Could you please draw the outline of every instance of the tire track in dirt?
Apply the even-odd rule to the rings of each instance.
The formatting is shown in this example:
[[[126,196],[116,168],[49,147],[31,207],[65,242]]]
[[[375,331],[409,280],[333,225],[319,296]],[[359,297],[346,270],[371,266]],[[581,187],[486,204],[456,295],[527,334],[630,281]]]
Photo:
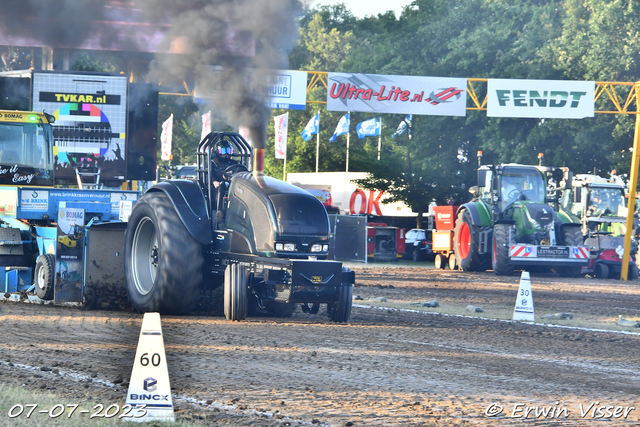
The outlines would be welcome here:
[[[352,319],[348,325],[331,323],[325,313],[309,317],[297,311],[291,319],[250,318],[245,322],[229,322],[218,316],[163,316],[162,324],[173,393],[185,400],[177,401],[179,417],[200,417],[212,422],[233,420],[232,425],[276,425],[282,422],[310,424],[316,418],[323,425],[400,425],[460,424],[473,425],[521,425],[523,420],[500,419],[494,424],[483,415],[486,408],[495,401],[508,408],[521,401],[529,405],[554,405],[557,400],[572,408],[574,416],[579,404],[595,401],[637,405],[640,394],[632,373],[638,371],[640,336],[554,328],[527,324],[391,310],[354,307]],[[84,311],[74,308],[0,303],[0,327],[9,332],[0,335],[0,362],[10,360],[32,366],[57,363],[61,371],[84,375],[94,381],[58,379],[55,387],[74,397],[111,399],[122,404],[126,387],[106,388],[94,379],[112,381],[118,374],[128,381],[143,316],[130,312]],[[490,301],[511,299],[510,289],[517,289],[518,278],[513,277],[491,283],[492,273],[472,275],[473,280],[454,280],[458,272],[391,269],[377,273],[369,267],[364,274],[357,273],[358,291],[418,300],[437,292],[456,302],[480,297]],[[565,289],[580,289],[580,283],[546,276],[536,296],[551,308],[581,304],[594,311],[622,307],[632,309],[640,293],[637,286],[617,283],[603,284],[600,293],[591,292],[595,285],[584,283],[584,292],[570,292]],[[28,387],[41,388],[47,373],[20,373]],[[638,423],[637,411],[626,420],[615,420],[616,426]],[[569,425],[589,425],[589,421],[573,418]],[[528,425],[544,425],[551,420],[529,420]],[[0,382],[6,377],[0,364]]]

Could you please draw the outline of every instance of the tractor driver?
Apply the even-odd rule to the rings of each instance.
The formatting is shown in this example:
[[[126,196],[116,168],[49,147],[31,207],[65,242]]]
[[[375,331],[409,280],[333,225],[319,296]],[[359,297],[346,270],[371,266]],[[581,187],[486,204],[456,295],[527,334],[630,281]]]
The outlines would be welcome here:
[[[212,174],[211,178],[214,186],[217,190],[217,211],[216,215],[217,223],[224,219],[222,209],[223,201],[226,191],[225,181],[229,181],[230,175],[225,176],[225,170],[232,165],[239,164],[234,160],[230,158],[233,153],[233,146],[228,140],[222,140],[217,142],[215,148],[215,156],[212,163]]]
[[[601,215],[607,213],[611,213],[610,211],[608,212],[608,204],[606,199],[607,197],[606,192],[602,192],[599,190],[595,189],[591,196],[591,203],[589,207],[588,215]]]
[[[507,177],[503,177],[501,182],[502,192],[502,209],[504,210],[507,206],[511,204],[520,198],[521,194],[521,189],[511,178]]]

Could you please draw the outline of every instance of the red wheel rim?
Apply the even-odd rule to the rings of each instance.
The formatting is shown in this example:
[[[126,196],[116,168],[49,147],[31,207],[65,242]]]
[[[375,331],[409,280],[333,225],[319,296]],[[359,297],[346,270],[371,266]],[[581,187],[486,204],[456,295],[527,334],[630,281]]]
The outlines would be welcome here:
[[[460,254],[461,259],[466,259],[469,255],[471,239],[470,234],[469,226],[465,223],[463,223],[460,228],[459,232],[458,243],[458,247],[457,249]]]

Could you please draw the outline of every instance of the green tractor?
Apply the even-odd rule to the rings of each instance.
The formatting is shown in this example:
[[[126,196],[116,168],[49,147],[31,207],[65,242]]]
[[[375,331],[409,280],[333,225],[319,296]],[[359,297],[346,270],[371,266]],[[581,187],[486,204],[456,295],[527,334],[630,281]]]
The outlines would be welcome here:
[[[582,267],[588,264],[590,250],[584,245],[580,221],[574,221],[557,207],[563,189],[571,188],[572,174],[565,168],[561,168],[512,164],[496,165],[480,165],[478,171],[478,185],[469,189],[475,196],[472,201],[461,206],[457,211],[454,238],[454,249],[457,265],[464,271],[484,271],[492,268],[496,275],[511,275],[515,269],[546,268],[550,267],[563,277],[580,277]]]

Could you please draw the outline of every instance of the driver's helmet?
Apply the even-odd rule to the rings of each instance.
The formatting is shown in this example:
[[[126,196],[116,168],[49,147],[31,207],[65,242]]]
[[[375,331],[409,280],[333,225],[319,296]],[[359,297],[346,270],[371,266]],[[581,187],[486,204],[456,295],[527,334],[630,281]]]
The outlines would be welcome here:
[[[228,141],[227,140],[223,140],[216,143],[215,150],[215,155],[220,159],[225,159],[225,160],[230,158],[231,154],[233,154],[233,148],[232,144]]]

